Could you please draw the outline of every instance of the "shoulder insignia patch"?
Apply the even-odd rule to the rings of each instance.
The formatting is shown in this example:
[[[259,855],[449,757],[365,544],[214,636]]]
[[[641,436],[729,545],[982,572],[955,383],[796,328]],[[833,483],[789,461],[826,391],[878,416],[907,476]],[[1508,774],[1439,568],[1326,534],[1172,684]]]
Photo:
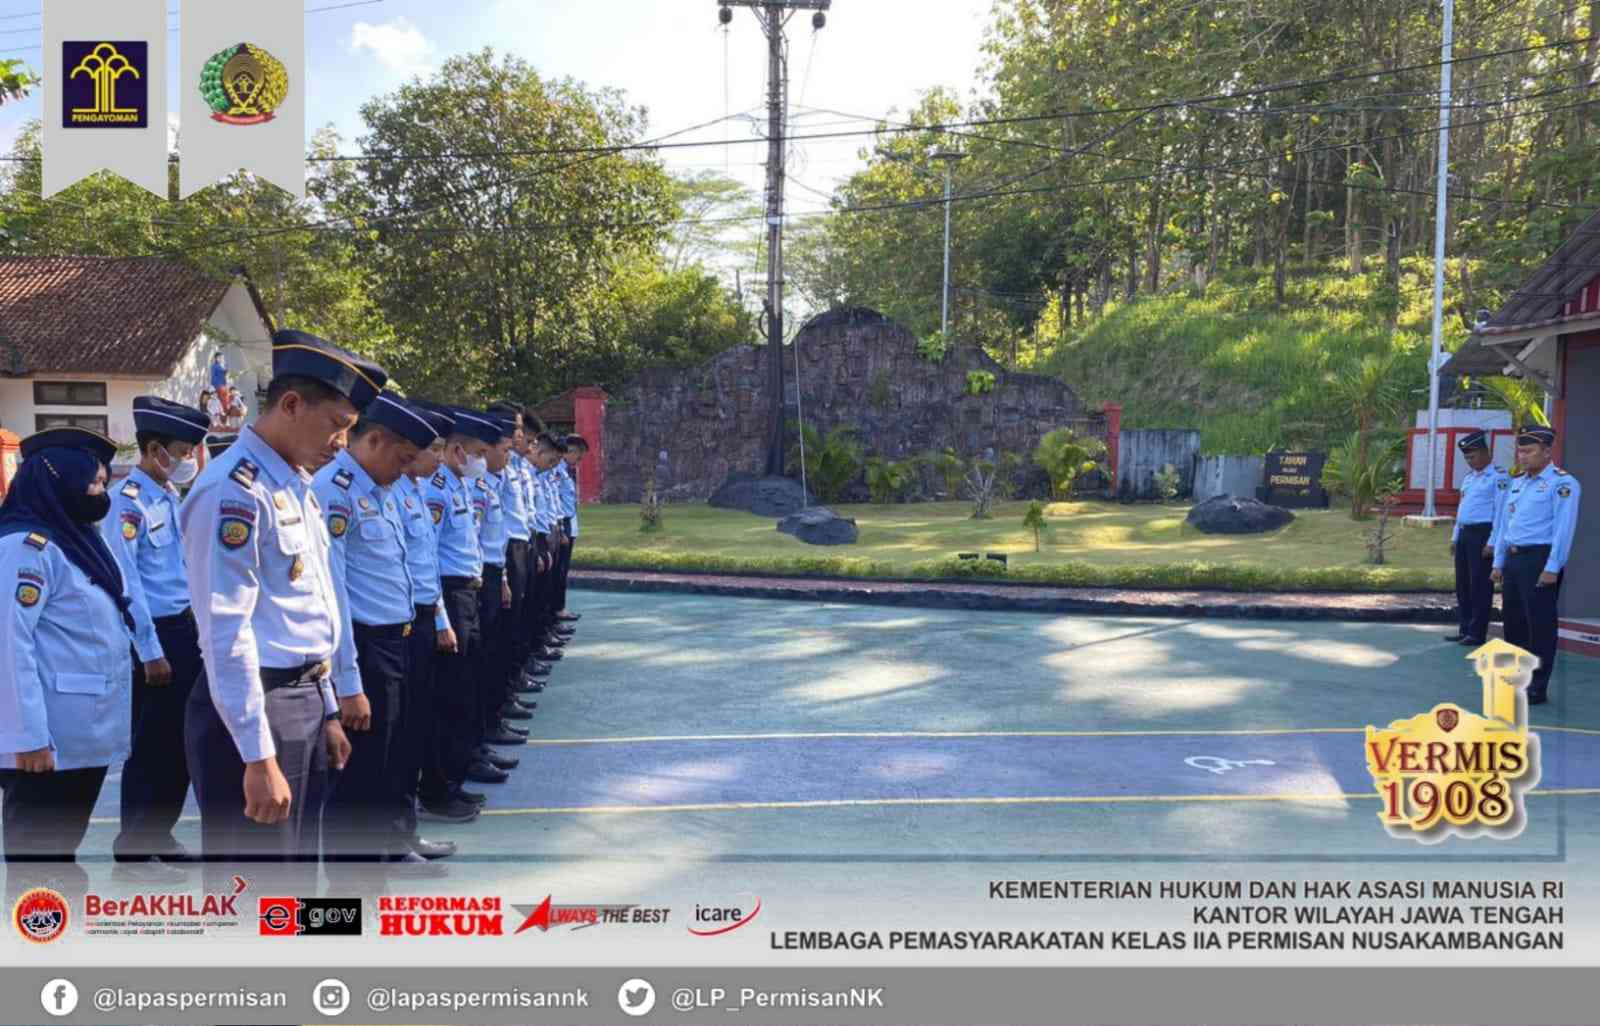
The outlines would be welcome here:
[[[259,466],[249,459],[240,459],[228,476],[246,490],[252,490],[259,473]]]
[[[442,521],[444,506],[443,502],[433,501],[429,501],[427,506],[434,524],[439,525]]]
[[[42,533],[36,532],[30,532],[24,540],[24,544],[41,551],[45,549],[49,542],[48,536]]]
[[[140,487],[137,481],[127,480],[120,491],[120,495],[132,499],[137,499],[140,494]]]
[[[1562,485],[1557,492],[1558,496],[1563,499],[1570,498],[1571,494],[1571,487],[1567,485]]]
[[[40,585],[28,580],[18,582],[15,594],[18,605],[25,608],[30,608],[38,604],[42,596],[42,589]]]
[[[335,512],[330,514],[328,520],[328,526],[331,537],[340,538],[346,533],[348,526],[348,517],[343,514]]]
[[[353,480],[353,475],[346,469],[341,469],[332,477],[332,483],[342,489],[348,489]]]
[[[137,512],[130,510],[121,514],[120,521],[121,525],[120,529],[122,537],[128,541],[133,541],[137,536],[143,521],[142,516]]]
[[[235,550],[241,548],[249,542],[254,529],[254,524],[239,517],[225,516],[219,522],[218,540],[226,549]]]

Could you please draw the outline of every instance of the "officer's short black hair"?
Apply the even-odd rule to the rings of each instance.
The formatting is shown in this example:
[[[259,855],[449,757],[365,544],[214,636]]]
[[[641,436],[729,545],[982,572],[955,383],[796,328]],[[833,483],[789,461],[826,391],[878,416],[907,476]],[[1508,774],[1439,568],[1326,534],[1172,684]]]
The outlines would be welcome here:
[[[500,401],[488,407],[487,412],[508,418],[524,419],[527,415],[525,408],[519,404],[509,401]]]
[[[566,444],[569,451],[574,448],[586,452],[591,448],[586,439],[579,435],[573,434],[566,437]]]
[[[145,431],[136,431],[136,446],[141,457],[147,453],[149,447],[153,442],[170,451],[171,446],[181,442],[174,436]],[[180,444],[189,444],[185,441]]]
[[[273,378],[268,388],[266,402],[267,408],[274,408],[285,394],[291,391],[298,393],[309,403],[315,404],[346,399],[343,394],[322,382],[312,378],[298,375],[281,375]]]
[[[388,430],[386,426],[373,420],[366,415],[362,415],[358,420],[355,426],[351,431],[351,441],[358,440],[374,430]]]

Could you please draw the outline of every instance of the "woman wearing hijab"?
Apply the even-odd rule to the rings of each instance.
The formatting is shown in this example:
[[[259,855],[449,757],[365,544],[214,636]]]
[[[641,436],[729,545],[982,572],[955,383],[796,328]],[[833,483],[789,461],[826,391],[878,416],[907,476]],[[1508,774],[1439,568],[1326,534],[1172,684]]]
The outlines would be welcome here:
[[[115,447],[109,439],[81,428],[53,428],[22,442],[24,461],[0,509],[0,586],[13,591],[0,616],[0,788],[3,792],[3,845],[11,893],[18,894],[28,875],[61,877],[68,887],[87,885],[87,875],[74,862],[109,766],[123,762],[130,750],[131,617],[121,573],[95,526],[106,515],[110,501],[105,488]],[[68,863],[28,873],[25,864]]]

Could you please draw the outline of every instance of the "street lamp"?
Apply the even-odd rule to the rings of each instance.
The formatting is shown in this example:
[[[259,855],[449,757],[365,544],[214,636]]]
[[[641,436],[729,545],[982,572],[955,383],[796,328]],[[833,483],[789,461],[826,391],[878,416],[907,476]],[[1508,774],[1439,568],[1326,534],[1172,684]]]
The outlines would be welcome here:
[[[951,249],[951,207],[953,172],[954,165],[967,155],[957,151],[940,151],[933,154],[933,159],[945,165],[945,189],[944,267],[941,330],[943,335],[948,336],[949,323]]]

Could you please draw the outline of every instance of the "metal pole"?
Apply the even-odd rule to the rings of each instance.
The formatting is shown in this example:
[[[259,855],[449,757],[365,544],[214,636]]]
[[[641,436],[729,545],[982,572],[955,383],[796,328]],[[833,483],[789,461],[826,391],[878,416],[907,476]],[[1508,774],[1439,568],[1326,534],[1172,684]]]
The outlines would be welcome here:
[[[785,91],[782,61],[783,27],[783,3],[771,3],[766,6],[764,24],[769,44],[769,151],[767,168],[768,208],[768,390],[772,405],[768,423],[766,475],[782,476],[784,468],[784,454],[782,450],[784,400],[782,353],[784,331],[781,253],[782,213],[782,183],[784,172],[784,141]]]
[[[949,328],[950,277],[951,205],[953,164],[946,161],[946,180],[944,210],[944,266],[941,332],[947,339]]]
[[[1440,121],[1438,154],[1432,342],[1429,369],[1430,388],[1427,475],[1423,517],[1437,517],[1435,502],[1435,476],[1438,465],[1437,449],[1440,392],[1439,371],[1442,361],[1442,335],[1447,206],[1453,31],[1453,0],[1444,0],[1444,17],[1441,68]]]

